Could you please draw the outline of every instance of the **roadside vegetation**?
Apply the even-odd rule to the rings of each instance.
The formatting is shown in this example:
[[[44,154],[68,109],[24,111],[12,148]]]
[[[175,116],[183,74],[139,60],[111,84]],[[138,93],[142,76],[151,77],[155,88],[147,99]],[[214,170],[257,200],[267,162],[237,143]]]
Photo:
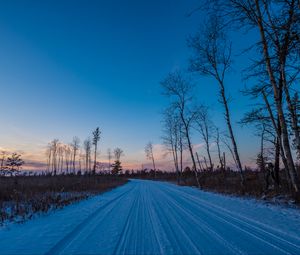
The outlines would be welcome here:
[[[291,194],[291,189],[287,180],[284,170],[281,170],[279,174],[281,182],[279,186],[276,185],[271,175],[267,175],[263,172],[250,169],[243,171],[245,182],[243,189],[241,189],[239,172],[229,169],[225,171],[219,169],[213,170],[215,171],[204,170],[198,173],[200,188],[203,190],[221,193],[230,195],[234,195],[265,200],[277,204],[299,204]],[[172,172],[156,170],[156,174],[151,170],[146,169],[132,173],[128,172],[124,174],[124,177],[130,178],[144,179],[158,181],[165,181],[184,186],[198,187],[198,183],[195,179],[193,171],[187,166],[182,173],[178,181],[176,173]]]
[[[109,175],[96,175],[84,174],[86,175],[63,174],[54,176],[49,174],[47,175],[25,176],[0,177],[0,224],[11,221],[14,222],[22,222],[33,217],[37,213],[45,213],[51,210],[61,208],[74,202],[82,200],[94,195],[99,194],[126,183],[127,179],[123,177]]]

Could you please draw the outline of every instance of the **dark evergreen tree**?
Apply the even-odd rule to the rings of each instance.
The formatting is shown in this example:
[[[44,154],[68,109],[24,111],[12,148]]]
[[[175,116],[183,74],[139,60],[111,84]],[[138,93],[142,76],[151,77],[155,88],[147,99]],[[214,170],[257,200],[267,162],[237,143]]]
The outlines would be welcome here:
[[[9,157],[7,158],[6,165],[7,169],[10,174],[11,175],[15,174],[19,172],[21,167],[24,163],[24,161],[22,159],[20,154],[14,153]]]
[[[111,166],[113,167],[112,170],[112,174],[116,175],[120,173],[122,170],[122,168],[120,160],[115,160],[115,163]]]

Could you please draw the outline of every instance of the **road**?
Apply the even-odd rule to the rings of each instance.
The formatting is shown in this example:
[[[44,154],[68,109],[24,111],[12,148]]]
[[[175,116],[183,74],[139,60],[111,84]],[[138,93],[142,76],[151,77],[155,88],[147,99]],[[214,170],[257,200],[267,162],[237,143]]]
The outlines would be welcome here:
[[[23,224],[14,225],[0,230],[0,254],[300,254],[300,214],[299,210],[269,205],[252,200],[220,195],[187,187],[180,187],[167,183],[148,181],[132,180],[127,184],[111,191],[46,215],[42,215]]]

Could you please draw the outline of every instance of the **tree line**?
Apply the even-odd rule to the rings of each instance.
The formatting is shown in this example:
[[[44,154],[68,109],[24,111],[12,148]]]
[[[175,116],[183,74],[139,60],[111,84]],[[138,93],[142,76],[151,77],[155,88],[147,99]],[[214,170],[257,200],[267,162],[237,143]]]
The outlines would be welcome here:
[[[72,142],[68,144],[63,143],[58,140],[60,139],[53,139],[48,145],[46,151],[46,156],[47,160],[46,165],[46,171],[52,175],[56,175],[60,173],[72,174],[76,174],[84,172],[90,174],[95,175],[98,170],[105,170],[113,174],[117,174],[121,172],[122,168],[120,158],[124,155],[123,150],[117,147],[112,152],[110,148],[107,151],[107,155],[108,163],[100,163],[97,159],[99,144],[101,137],[101,132],[99,126],[91,133],[92,137],[88,137],[88,138],[84,140],[82,146],[80,139],[76,136],[74,136]],[[115,159],[113,165],[111,162],[113,155]]]
[[[240,176],[241,188],[245,185],[244,171],[237,140],[231,115],[232,111],[229,98],[230,88],[233,81],[228,80],[228,75],[233,67],[233,43],[229,38],[233,30],[243,37],[243,32],[253,30],[258,34],[253,44],[245,44],[243,54],[251,54],[251,62],[248,67],[243,73],[244,78],[248,85],[241,93],[245,96],[249,97],[255,102],[255,106],[239,121],[239,125],[251,125],[260,138],[260,150],[257,156],[257,164],[260,170],[268,173],[272,178],[276,186],[280,186],[279,172],[282,165],[291,192],[295,197],[300,198],[299,159],[300,155],[299,100],[298,92],[300,65],[300,0],[215,0],[206,2],[189,15],[201,12],[205,18],[205,23],[194,35],[189,37],[187,42],[192,54],[186,71],[177,70],[168,74],[161,84],[164,96],[169,99],[169,106],[164,110],[163,119],[163,140],[166,150],[171,154],[176,172],[179,180],[183,170],[183,152],[188,151],[192,164],[192,170],[199,186],[199,171],[206,169],[211,171],[216,168],[212,158],[210,146],[213,142],[217,146],[218,169],[226,171],[226,163],[225,154],[221,147],[226,147],[230,153]],[[195,83],[190,74],[212,78],[218,87],[219,101],[223,108],[224,120],[227,130],[223,133],[211,122],[209,107],[202,105],[197,105],[196,99]],[[207,156],[201,160],[193,145],[191,134],[196,131],[200,134]],[[205,95],[205,90],[199,92]]]

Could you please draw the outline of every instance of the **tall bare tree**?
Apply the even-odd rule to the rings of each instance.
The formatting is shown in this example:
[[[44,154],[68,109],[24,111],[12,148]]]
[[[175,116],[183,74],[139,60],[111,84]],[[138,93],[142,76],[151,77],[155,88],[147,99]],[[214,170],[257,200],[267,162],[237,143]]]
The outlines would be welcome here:
[[[297,47],[299,39],[295,39],[299,34],[299,10],[297,0],[270,1],[262,0],[246,0],[240,1],[234,0],[230,0],[231,8],[234,19],[242,25],[256,29],[259,33],[259,39],[257,45],[262,55],[261,63],[264,64],[265,70],[273,95],[281,131],[281,142],[285,156],[291,183],[297,198],[300,199],[300,181],[296,171],[291,148],[287,122],[281,99],[281,93],[280,89],[282,88],[285,95],[289,110],[292,117],[292,125],[295,137],[296,148],[300,149],[299,145],[300,141],[299,131],[296,117],[294,113],[294,109],[290,102],[290,92],[287,80],[287,62],[292,59],[292,61],[299,61],[299,55],[297,51],[294,59],[292,55]],[[299,67],[294,62],[293,66]]]
[[[58,150],[57,149],[58,157],[58,169],[61,174],[63,172],[64,158],[64,145],[63,143],[59,143]]]
[[[163,134],[162,138],[163,144],[165,148],[168,153],[171,153],[173,160],[175,168],[177,179],[177,183],[181,182],[180,181],[180,177],[181,173],[179,173],[180,165],[179,160],[180,162],[180,141],[181,143],[180,138],[181,136],[180,131],[179,118],[174,113],[174,109],[170,108],[168,108],[164,111],[163,116]],[[182,155],[181,158],[182,160]]]
[[[97,160],[97,146],[100,139],[101,132],[98,126],[93,132],[93,140],[94,150],[95,148],[94,153],[94,161],[93,172],[95,175],[96,170]]]
[[[121,156],[125,155],[124,154],[123,150],[120,148],[118,147],[114,149],[114,153],[115,159],[116,161],[120,161]]]
[[[1,159],[0,170],[0,175],[5,174],[5,163],[8,153],[7,151],[3,150],[0,152],[1,156],[1,157],[0,161]]]
[[[123,154],[124,156],[124,154],[123,150],[117,147],[118,148],[114,149],[115,162],[114,163],[112,166],[113,166],[112,172],[113,174],[117,174],[122,171],[122,168],[120,159]]]
[[[268,137],[268,140],[273,144],[274,148],[274,166],[275,180],[277,185],[279,185],[280,156],[283,162],[288,182],[290,180],[287,161],[282,144],[282,135],[280,122],[278,116],[276,109],[276,103],[272,101],[272,92],[269,87],[269,84],[264,81],[265,75],[261,75],[258,71],[254,71],[254,74],[257,73],[257,77],[262,76],[258,86],[257,85],[247,88],[243,91],[244,95],[251,96],[251,99],[257,100],[258,97],[261,101],[256,103],[256,107],[250,112],[246,113],[244,118],[242,119],[241,124],[252,124],[260,134],[264,124],[265,128],[265,133],[264,137]],[[279,88],[280,94],[280,102],[282,102],[282,89]]]
[[[90,168],[91,152],[91,142],[90,138],[87,138],[84,142],[85,159],[85,168],[86,172],[90,172],[91,169]]]
[[[74,139],[73,140],[71,144],[70,145],[72,149],[73,157],[72,166],[73,164],[73,173],[77,172],[76,171],[76,159],[77,153],[79,149],[80,143],[80,139],[76,136],[72,138]]]
[[[52,147],[51,143],[48,143],[46,150],[47,166],[46,170],[48,174],[49,171],[50,172],[51,163]]]
[[[153,146],[152,142],[150,142],[145,146],[145,150],[146,158],[152,161],[153,168],[154,172],[154,176],[156,179],[156,168],[154,155],[153,150]]]
[[[72,149],[70,145],[66,145],[65,143],[65,150],[64,148],[65,153],[65,157],[66,173],[68,174],[70,172],[72,159]]]
[[[193,147],[191,139],[191,130],[197,114],[196,111],[192,110],[191,103],[192,103],[193,95],[194,84],[190,82],[187,78],[185,78],[181,72],[177,71],[176,72],[170,73],[161,83],[163,90],[163,94],[173,99],[172,104],[173,109],[174,107],[174,112],[177,112],[182,124],[185,136],[193,165],[193,169],[198,186],[200,188],[200,183],[198,177],[197,168],[193,150]]]
[[[52,157],[52,171],[53,175],[56,175],[57,173],[58,164],[57,159],[58,150],[59,144],[59,140],[57,139],[53,139],[51,143]]]
[[[272,151],[268,150],[274,156],[275,160],[275,165],[277,160],[276,153],[276,139],[277,135],[271,120],[264,108],[261,107],[250,110],[252,111],[246,113],[241,121],[241,125],[247,125],[252,124],[255,128],[256,133],[260,138],[260,153],[258,154],[257,161],[259,167],[261,171],[265,172],[266,168],[267,161],[271,160],[271,158],[266,156],[267,146],[264,144],[269,143],[272,147]],[[279,186],[279,168],[272,168],[272,177],[276,185]]]
[[[225,81],[225,77],[231,65],[231,44],[226,37],[222,20],[218,15],[212,15],[204,28],[196,35],[189,39],[189,46],[194,50],[194,55],[190,60],[190,71],[197,72],[201,75],[210,76],[216,80],[219,86],[220,99],[225,111],[225,118],[232,145],[234,160],[236,161],[237,167],[240,173],[242,187],[244,184],[244,179],[242,166],[235,136],[233,130],[231,117],[229,107],[228,96],[226,92]]]
[[[220,133],[218,128],[215,128],[216,132],[215,133],[215,141],[217,148],[219,161],[220,165],[220,169],[224,171],[226,170],[225,167],[225,161],[224,157],[222,157],[220,142]]]
[[[210,150],[211,140],[215,132],[213,123],[212,122],[209,116],[208,107],[203,105],[202,105],[198,108],[197,112],[198,112],[196,120],[196,127],[205,143],[205,147],[207,154],[209,162],[210,168],[210,170],[213,170],[214,166],[212,161],[211,154]]]

